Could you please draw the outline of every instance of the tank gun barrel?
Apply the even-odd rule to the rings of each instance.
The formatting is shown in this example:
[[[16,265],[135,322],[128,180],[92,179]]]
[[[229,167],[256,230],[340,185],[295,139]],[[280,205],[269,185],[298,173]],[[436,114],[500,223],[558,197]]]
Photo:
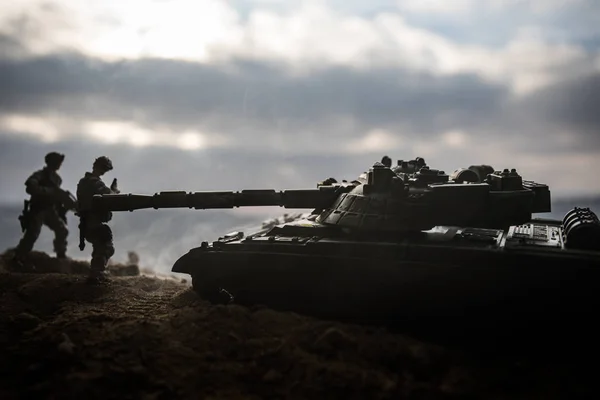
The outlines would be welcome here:
[[[346,191],[344,186],[330,185],[320,187],[316,189],[300,189],[277,191],[272,189],[246,190],[237,192],[231,191],[207,191],[203,192],[165,191],[153,195],[121,194],[94,195],[92,202],[92,208],[96,210],[109,211],[131,211],[141,209],[183,208],[206,209],[228,209],[238,207],[263,206],[278,206],[286,208],[309,209],[318,209],[328,207],[341,193],[351,190],[351,185]]]

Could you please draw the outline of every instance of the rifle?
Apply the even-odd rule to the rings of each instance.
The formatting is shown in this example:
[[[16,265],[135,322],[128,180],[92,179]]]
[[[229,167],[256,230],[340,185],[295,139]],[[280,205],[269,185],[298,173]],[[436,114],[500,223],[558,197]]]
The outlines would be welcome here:
[[[70,192],[69,191],[58,188],[57,188],[59,193],[58,198],[60,202],[60,206],[65,209],[65,213],[70,210],[76,211],[77,209],[77,200],[74,195]]]
[[[68,211],[72,210],[76,212],[77,210],[77,201],[75,197],[68,191],[57,188],[60,194],[59,195],[60,204],[56,208],[57,212],[59,216],[65,223],[67,222],[66,215]]]
[[[59,216],[65,223],[67,222],[66,217],[67,212],[71,210],[76,212],[78,207],[77,199],[70,191],[62,189],[52,181],[49,177],[47,180],[51,183],[51,187],[55,190],[54,196],[56,200],[60,203],[56,208]]]
[[[28,200],[24,200],[24,206],[23,210],[21,214],[18,218],[21,226],[22,232],[25,232],[29,224],[30,220],[30,201]]]

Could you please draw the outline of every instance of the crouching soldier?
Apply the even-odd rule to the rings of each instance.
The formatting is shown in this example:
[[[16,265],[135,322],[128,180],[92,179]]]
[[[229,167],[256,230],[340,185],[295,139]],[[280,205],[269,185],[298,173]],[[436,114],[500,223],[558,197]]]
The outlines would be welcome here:
[[[44,224],[54,232],[54,238],[53,245],[57,258],[66,258],[67,242],[68,233],[66,215],[68,210],[76,210],[76,201],[73,195],[61,188],[62,180],[58,172],[66,156],[56,152],[50,152],[45,157],[45,167],[33,173],[25,182],[26,192],[30,195],[30,199],[25,201],[25,206],[23,212],[19,217],[24,234],[17,246],[15,252],[15,260],[17,264],[23,266],[25,257],[30,253],[39,235]]]
[[[113,168],[111,160],[107,157],[103,156],[96,159],[93,164],[92,172],[86,172],[84,177],[79,182],[77,187],[78,215],[80,219],[79,227],[80,231],[80,250],[84,249],[86,240],[92,244],[92,258],[90,263],[91,269],[88,283],[100,283],[109,281],[106,270],[108,261],[115,251],[113,243],[112,231],[107,224],[112,218],[112,213],[108,211],[101,211],[92,209],[92,199],[94,195],[119,193],[116,178],[112,183],[110,188],[106,186],[100,177]]]

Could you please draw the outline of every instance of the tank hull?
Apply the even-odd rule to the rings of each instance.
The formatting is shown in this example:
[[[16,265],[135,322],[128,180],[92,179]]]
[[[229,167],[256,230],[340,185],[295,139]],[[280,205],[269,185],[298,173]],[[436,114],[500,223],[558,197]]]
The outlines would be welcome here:
[[[512,227],[506,231],[449,227],[440,227],[419,235],[394,239],[386,238],[370,239],[344,237],[342,232],[324,232],[318,224],[306,220],[243,239],[237,235],[193,249],[176,262],[172,271],[192,274],[194,289],[205,296],[220,287],[233,294],[235,303],[246,305],[261,304],[277,310],[298,312],[323,318],[392,327],[421,326],[444,328],[446,336],[454,331],[514,328],[515,324],[525,327],[551,327],[557,322],[579,324],[583,321],[592,321],[600,302],[600,256],[598,252],[565,250],[561,240],[560,221],[541,220],[530,225],[529,236],[539,235],[533,240],[524,239],[527,227]],[[540,227],[547,240],[540,240]]]

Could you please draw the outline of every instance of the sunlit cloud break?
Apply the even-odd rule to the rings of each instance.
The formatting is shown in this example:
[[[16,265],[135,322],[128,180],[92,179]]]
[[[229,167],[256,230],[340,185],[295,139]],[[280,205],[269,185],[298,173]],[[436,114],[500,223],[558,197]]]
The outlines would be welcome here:
[[[444,2],[407,2],[395,11],[388,9],[370,18],[354,15],[328,7],[326,2],[302,1],[294,8],[283,11],[273,11],[260,1],[244,20],[233,6],[222,0],[184,0],[156,1],[134,0],[118,2],[84,2],[77,0],[64,0],[51,6],[41,0],[8,3],[0,17],[0,33],[21,36],[30,51],[36,54],[49,54],[60,51],[73,51],[107,60],[134,59],[153,57],[221,64],[236,58],[242,58],[285,63],[291,73],[308,73],[315,69],[339,66],[362,69],[400,67],[444,75],[475,73],[488,80],[507,83],[517,93],[527,93],[566,78],[580,76],[598,69],[599,52],[589,54],[580,44],[548,43],[543,38],[531,34],[531,29],[521,29],[501,47],[495,48],[457,43],[443,36],[406,22],[402,12],[427,12],[479,9],[473,1]],[[520,3],[488,0],[485,4],[493,10]],[[25,21],[19,19],[25,12],[27,16]]]
[[[25,135],[42,141],[46,143],[53,143],[66,139],[91,139],[106,144],[126,144],[134,147],[157,146],[175,147],[184,150],[200,150],[226,146],[228,142],[227,138],[221,135],[206,133],[198,131],[181,131],[177,132],[145,129],[132,122],[118,121],[86,121],[80,122],[64,117],[40,117],[25,115],[9,115],[0,118],[0,125],[5,133],[12,133],[16,135]]]

